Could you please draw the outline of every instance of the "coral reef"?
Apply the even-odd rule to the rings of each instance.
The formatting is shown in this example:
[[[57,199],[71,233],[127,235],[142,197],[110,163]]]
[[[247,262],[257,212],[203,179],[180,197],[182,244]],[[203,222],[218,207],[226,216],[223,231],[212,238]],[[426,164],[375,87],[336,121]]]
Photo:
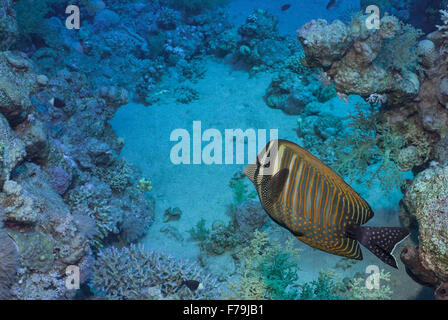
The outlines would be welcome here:
[[[360,180],[372,168],[368,182],[378,178],[387,191],[403,183],[400,171],[413,171],[416,177],[402,186],[401,217],[408,226],[418,226],[419,242],[417,247],[408,246],[401,254],[409,274],[417,281],[434,288],[436,299],[448,299],[447,253],[448,117],[448,12],[440,7],[447,2],[430,1],[424,11],[417,0],[372,0],[383,12],[380,30],[366,30],[365,17],[359,13],[350,22],[314,20],[299,29],[299,40],[279,34],[277,17],[264,10],[254,10],[240,27],[232,25],[221,6],[226,0],[91,1],[77,0],[83,17],[81,30],[71,31],[64,26],[66,4],[58,0],[0,0],[0,299],[68,299],[89,297],[115,299],[217,299],[222,293],[219,282],[207,272],[228,283],[229,298],[258,299],[389,299],[392,293],[388,284],[391,275],[381,271],[381,290],[367,291],[364,277],[343,280],[331,272],[321,272],[316,280],[301,284],[297,251],[291,242],[281,245],[260,231],[270,227],[267,216],[238,173],[230,182],[234,198],[229,210],[231,222],[214,221],[211,229],[207,229],[203,218],[189,232],[202,251],[195,262],[180,261],[163,253],[150,252],[135,244],[144,236],[153,222],[155,207],[151,179],[119,157],[125,141],[117,137],[109,123],[117,110],[132,100],[150,105],[168,95],[184,105],[198,100],[203,92],[192,86],[207,73],[203,57],[212,54],[253,75],[266,70],[273,76],[264,98],[267,105],[298,117],[297,134],[305,147],[332,165],[343,176]],[[359,94],[371,106],[359,107],[347,120],[320,110],[336,96],[349,102],[349,94]],[[65,287],[66,267],[74,265],[80,267],[82,284],[89,284],[90,289],[70,290]],[[183,242],[183,236],[172,226],[165,223],[160,232]],[[165,222],[180,219],[180,208],[166,210]],[[176,81],[175,88],[165,87],[162,81],[168,76]],[[190,289],[184,282],[192,280],[202,284],[196,290]],[[429,25],[435,31],[424,37],[417,27],[427,30]],[[428,19],[420,21],[424,13]]]
[[[380,31],[369,31],[364,22],[367,17],[359,15],[348,25],[337,20],[330,24],[324,20],[314,20],[304,25],[298,32],[298,37],[304,48],[306,55],[306,64],[314,67],[318,66],[323,67],[334,82],[337,91],[346,94],[357,94],[365,98],[374,93],[387,95],[388,103],[392,105],[402,104],[413,100],[418,94],[421,85],[415,70],[417,56],[412,49],[416,44],[416,38],[421,35],[416,29],[402,23],[396,18],[392,16],[386,16],[382,18]],[[400,59],[394,60],[391,54],[400,55]],[[393,61],[401,65],[389,65]]]
[[[113,247],[101,250],[98,254],[91,282],[92,289],[99,297],[117,299],[216,299],[221,295],[216,280],[193,264],[185,261],[177,260],[165,254],[147,251],[141,246],[130,245],[132,246],[119,249]],[[202,287],[194,291],[182,285],[185,280],[195,280],[201,283]]]

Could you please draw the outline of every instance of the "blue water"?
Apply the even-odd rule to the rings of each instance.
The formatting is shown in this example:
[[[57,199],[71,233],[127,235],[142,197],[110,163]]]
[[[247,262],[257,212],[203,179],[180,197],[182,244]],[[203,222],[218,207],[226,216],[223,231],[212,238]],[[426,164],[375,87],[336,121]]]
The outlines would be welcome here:
[[[134,299],[145,298],[201,298],[201,292],[181,287],[189,280],[204,282],[206,289],[220,294],[206,298],[239,298],[229,295],[233,281],[243,284],[248,269],[267,299],[277,299],[266,275],[268,260],[255,269],[264,253],[278,250],[268,258],[273,259],[297,249],[299,258],[286,270],[293,281],[281,284],[283,289],[297,291],[305,284],[315,284],[323,272],[335,274],[334,281],[345,288],[343,299],[355,298],[347,288],[355,279],[367,298],[376,294],[363,286],[372,266],[390,274],[380,284],[391,289],[381,299],[433,299],[433,289],[421,286],[409,277],[399,257],[405,245],[416,245],[416,231],[396,246],[394,253],[399,269],[385,264],[364,247],[362,261],[350,260],[315,249],[299,241],[287,230],[272,221],[260,207],[257,218],[264,221],[257,227],[268,239],[258,253],[247,249],[255,234],[237,226],[239,208],[252,202],[259,203],[255,188],[243,174],[243,168],[254,161],[256,155],[270,139],[285,139],[307,148],[325,161],[338,160],[333,151],[354,131],[349,125],[357,106],[369,108],[362,96],[337,93],[321,68],[312,69],[305,66],[303,49],[297,38],[297,30],[306,23],[317,19],[350,21],[362,8],[359,0],[337,0],[335,5],[327,9],[328,0],[228,0],[225,5],[184,9],[196,2],[203,4],[215,1],[159,0],[108,1],[94,0],[82,1],[88,7],[81,7],[81,29],[75,31],[65,28],[63,6],[56,1],[47,8],[22,6],[27,0],[20,0],[17,6],[18,40],[10,49],[36,64],[30,70],[49,77],[31,77],[40,81],[27,107],[14,118],[6,115],[9,125],[26,144],[28,157],[22,156],[8,173],[13,181],[4,197],[28,197],[44,218],[25,226],[11,218],[0,213],[0,237],[4,230],[18,243],[16,232],[38,232],[54,240],[55,250],[46,242],[31,244],[58,260],[52,267],[23,256],[15,284],[11,286],[12,297],[19,299],[102,298]],[[380,166],[381,157],[373,157],[356,181],[346,181],[369,203],[375,214],[368,226],[402,226],[398,212],[403,194],[398,183],[387,191],[378,179],[367,182]],[[70,296],[63,290],[63,266],[81,265],[83,288]],[[252,32],[262,34],[268,44],[255,49],[258,38],[247,40],[240,28],[257,20],[266,23]],[[268,107],[271,98],[280,104],[282,97],[268,95],[273,87],[287,95],[296,112]],[[255,133],[250,139],[227,139],[227,133],[236,130]],[[176,274],[179,265],[165,256],[187,262],[200,271],[195,275],[191,268]],[[0,58],[17,68],[16,75],[29,69],[12,58]],[[63,203],[64,218],[54,218],[53,205]],[[37,116],[47,135],[38,130],[27,132]],[[40,159],[39,151],[48,142],[49,154]],[[165,257],[148,268],[149,260],[158,254]],[[409,11],[395,4],[394,14],[403,15]],[[137,255],[134,245],[139,245],[148,256]],[[413,180],[414,174],[408,170],[401,179]],[[428,27],[425,19],[417,19],[420,28]],[[115,281],[119,290],[104,288]],[[109,269],[119,273],[109,279]],[[176,287],[168,294],[162,291],[171,286]],[[170,215],[175,207],[181,216]],[[242,149],[241,158],[233,154]],[[0,36],[0,48],[6,40]],[[182,155],[176,150],[182,144]],[[82,250],[77,259],[71,257]],[[375,106],[384,111],[387,106]]]

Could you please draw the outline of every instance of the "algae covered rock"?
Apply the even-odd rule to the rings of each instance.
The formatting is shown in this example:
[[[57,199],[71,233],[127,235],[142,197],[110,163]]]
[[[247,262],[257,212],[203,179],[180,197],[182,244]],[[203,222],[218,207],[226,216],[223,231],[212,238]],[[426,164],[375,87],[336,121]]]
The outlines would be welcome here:
[[[313,67],[323,67],[334,82],[337,91],[346,94],[357,94],[365,98],[374,93],[387,95],[389,105],[397,105],[412,101],[419,93],[420,85],[418,77],[414,70],[417,66],[417,56],[412,47],[421,34],[414,28],[406,26],[393,16],[385,16],[382,21],[380,30],[367,30],[365,23],[367,16],[359,15],[347,25],[337,20],[330,24],[324,20],[312,21],[298,30],[298,38],[304,48],[306,55],[306,63]]]
[[[237,223],[240,230],[244,237],[252,236],[254,232],[262,227],[268,220],[268,215],[264,211],[259,201],[248,200],[240,204],[236,209],[235,215],[235,219]]]
[[[0,111],[8,120],[12,124],[18,123],[24,120],[31,107],[31,103],[30,96],[38,90],[37,76],[32,70],[32,65],[30,61],[19,54],[7,51],[8,52],[0,52]]]
[[[53,239],[51,237],[40,232],[28,232],[22,233],[8,230],[8,233],[17,245],[21,257],[24,265],[31,270],[43,272],[48,272],[51,268],[54,261],[53,251],[54,247]]]
[[[435,286],[448,281],[448,167],[434,166],[420,173],[419,173],[407,191],[403,201],[408,212],[415,217],[418,224],[419,234],[419,246],[414,256],[410,254],[411,248],[402,254],[402,259],[410,268],[416,278],[424,278],[426,283]],[[424,274],[419,274],[420,270],[424,270]],[[431,277],[427,276],[431,273]]]
[[[2,183],[9,179],[10,174],[13,169],[23,160],[26,154],[26,147],[23,141],[18,138],[16,134],[12,131],[6,118],[0,113],[0,168],[1,172],[0,177],[0,182]]]
[[[16,279],[16,272],[19,264],[18,259],[18,254],[17,249],[14,243],[8,235],[0,228],[0,299],[11,299],[11,287]]]
[[[13,10],[13,6],[14,0],[3,0],[2,3],[2,8],[1,8],[3,12],[0,16],[0,51],[8,50],[15,41],[18,35],[18,27],[16,21],[16,16],[14,8]]]
[[[326,20],[318,19],[305,24],[298,32],[298,37],[304,48],[309,66],[322,66],[326,68],[330,67],[333,62],[342,58],[353,42],[353,38],[351,36],[349,27],[342,22],[337,20],[330,24]]]

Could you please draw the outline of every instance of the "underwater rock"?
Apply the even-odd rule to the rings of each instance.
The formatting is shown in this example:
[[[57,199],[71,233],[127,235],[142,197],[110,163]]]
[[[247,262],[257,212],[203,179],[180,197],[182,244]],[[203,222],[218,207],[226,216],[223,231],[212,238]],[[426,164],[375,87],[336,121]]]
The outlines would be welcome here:
[[[246,20],[245,24],[244,24],[237,30],[242,37],[244,42],[248,42],[252,39],[257,39],[261,40],[270,38],[272,39],[278,37],[278,22],[277,18],[268,12],[260,9],[253,12]]]
[[[400,150],[397,157],[396,161],[397,165],[401,171],[408,171],[412,170],[415,166],[419,166],[423,164],[425,159],[426,158],[422,157],[418,150],[415,146],[409,146],[405,148]]]
[[[428,39],[424,39],[419,42],[416,49],[417,53],[421,58],[422,59],[421,64],[425,67],[429,67],[433,65],[438,56],[434,42]]]
[[[402,259],[407,266],[414,277],[432,286],[436,286],[448,281],[448,174],[448,166],[442,167],[434,166],[421,172],[420,172],[407,190],[403,201],[409,214],[414,215],[418,223],[419,237],[419,246],[416,250],[407,248],[402,254]]]
[[[26,157],[25,143],[17,137],[17,136],[12,130],[6,118],[0,113],[0,160],[1,165],[0,168],[1,172],[0,177],[0,183],[3,183],[9,179],[11,171],[17,167],[17,165]]]
[[[54,189],[59,195],[63,195],[67,190],[70,184],[71,180],[71,178],[68,172],[63,168],[58,166],[56,167],[49,167],[50,183]]]
[[[115,27],[120,23],[120,17],[118,14],[111,10],[107,9],[103,9],[98,12],[95,16],[94,21],[94,27],[98,30],[104,30]]]
[[[268,66],[273,66],[278,63],[280,63],[287,59],[291,55],[291,51],[290,51],[288,46],[285,42],[272,39],[265,39],[257,45],[256,49],[260,58],[261,63]]]
[[[12,288],[13,297],[20,299],[60,299],[73,297],[74,293],[66,288],[64,279],[66,266],[78,263],[87,253],[89,248],[88,240],[78,229],[67,206],[62,199],[52,188],[45,173],[36,164],[28,163],[22,166],[16,175],[17,182],[9,180],[5,184],[4,193],[0,196],[7,215],[7,232],[17,245],[21,260],[19,280]]]
[[[18,26],[16,20],[16,15],[15,11],[13,7],[14,1],[12,0],[4,0],[2,3],[2,14],[0,14],[0,51],[4,51],[8,50],[18,37],[19,33]]]
[[[238,43],[240,39],[237,29],[233,28],[226,30],[222,33],[212,38],[209,44],[210,50],[219,57],[223,57],[228,54],[233,53],[237,49]]]
[[[129,94],[127,90],[123,88],[117,88],[112,86],[110,87],[101,87],[99,91],[99,93],[100,97],[104,98],[108,104],[112,104],[115,108],[117,108],[128,103],[129,101]]]
[[[162,29],[165,30],[174,30],[180,23],[181,18],[180,16],[180,12],[169,8],[163,7],[160,11],[160,12],[156,20],[157,26]]]
[[[95,138],[89,138],[86,143],[86,147],[87,153],[91,159],[94,164],[100,166],[107,166],[111,164],[116,158],[116,154],[115,153],[106,142],[101,141]]]
[[[180,219],[182,214],[182,211],[177,207],[173,208],[169,208],[165,210],[163,222],[176,221]]]
[[[30,96],[38,91],[37,76],[31,69],[31,64],[28,60],[17,54],[7,51],[9,52],[0,52],[0,112],[7,118],[11,125],[14,125],[23,121],[31,108],[31,103]]]
[[[448,133],[448,111],[447,107],[448,103],[446,72],[445,70],[448,66],[448,52],[443,49],[448,43],[445,37],[442,41],[434,41],[436,57],[431,59],[427,66],[425,64],[424,78],[416,104],[424,129],[431,132],[436,132],[443,139]],[[432,38],[437,37],[437,33],[440,37],[440,32],[435,32],[432,36]]]
[[[16,246],[10,237],[0,227],[0,300],[11,299],[11,293],[10,291],[12,286],[16,280],[16,272],[18,268],[19,263],[18,259],[19,257]]]
[[[313,76],[297,74],[297,73],[289,71],[282,71],[274,75],[272,81],[265,94],[264,99],[267,105],[272,108],[279,109],[290,115],[298,115],[302,113],[308,105],[318,102],[325,102],[332,98],[335,94],[334,88],[324,88],[320,82]]]
[[[15,129],[17,136],[24,142],[26,151],[26,159],[34,160],[41,163],[46,162],[48,155],[49,150],[48,147],[48,138],[45,126],[40,120],[30,117],[29,121],[25,121],[18,125]]]
[[[353,42],[353,39],[350,34],[350,29],[343,22],[336,20],[330,24],[325,20],[321,19],[317,19],[305,24],[302,28],[298,30],[298,37],[304,48],[307,59],[307,63],[311,67],[323,66],[325,68],[329,68],[333,62],[342,58],[349,49]]]
[[[405,32],[409,32],[398,19],[392,16],[385,16],[382,20],[381,29],[375,32],[369,32],[364,22],[367,17],[360,15],[348,25],[337,20],[330,24],[323,20],[313,21],[303,26],[298,32],[298,38],[304,47],[307,65],[315,67],[323,67],[334,82],[337,91],[346,94],[357,94],[365,98],[374,93],[387,95],[389,105],[400,105],[407,102],[411,102],[418,94],[420,87],[418,76],[405,67],[397,73],[392,67],[381,65],[377,60],[385,46],[385,41],[391,41]],[[412,63],[411,58],[403,63]],[[413,54],[409,51],[408,55]]]
[[[235,219],[238,225],[240,231],[245,239],[246,238],[253,236],[254,231],[262,228],[264,224],[268,221],[268,216],[264,211],[259,201],[248,200],[244,202],[237,206],[235,214]]]
[[[9,221],[28,224],[36,224],[38,217],[38,212],[34,207],[34,199],[27,195],[24,191],[22,186],[16,182],[11,180],[9,180],[4,183],[3,190],[4,193],[0,194],[0,200],[3,207],[4,207],[6,216]]]
[[[54,247],[54,243],[52,238],[40,232],[28,232],[22,233],[9,230],[8,233],[13,239],[19,249],[19,252],[23,262],[24,266],[34,271],[38,271],[44,273],[49,271],[53,265],[54,259],[53,253]]]

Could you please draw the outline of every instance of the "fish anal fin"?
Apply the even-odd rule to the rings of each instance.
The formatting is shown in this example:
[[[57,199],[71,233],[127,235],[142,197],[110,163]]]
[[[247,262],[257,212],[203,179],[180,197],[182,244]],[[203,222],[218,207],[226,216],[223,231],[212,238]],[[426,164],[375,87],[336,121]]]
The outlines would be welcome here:
[[[267,186],[268,197],[268,201],[272,203],[274,203],[278,198],[283,189],[284,186],[287,180],[289,172],[289,168],[283,168],[272,177]]]

